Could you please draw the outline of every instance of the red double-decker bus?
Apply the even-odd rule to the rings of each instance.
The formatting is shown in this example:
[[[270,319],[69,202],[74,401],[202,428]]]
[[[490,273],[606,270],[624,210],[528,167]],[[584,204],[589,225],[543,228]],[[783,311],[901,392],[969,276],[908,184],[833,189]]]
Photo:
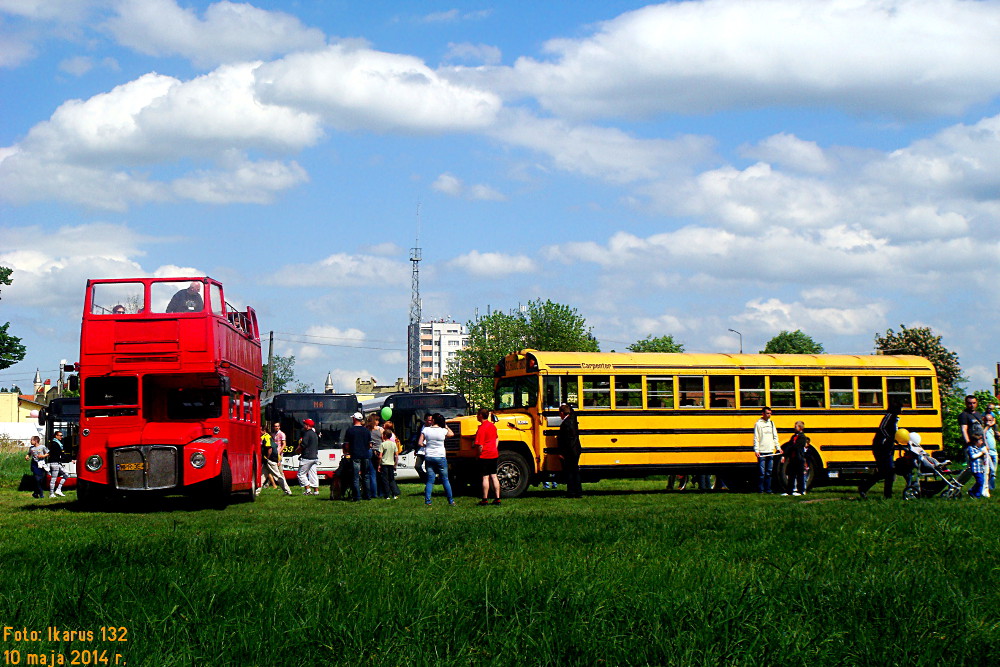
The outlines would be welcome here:
[[[226,303],[222,285],[209,277],[159,279],[143,278],[88,281],[82,325],[79,370],[81,382],[81,412],[77,467],[79,500],[87,504],[110,495],[126,497],[159,493],[202,493],[224,504],[234,491],[244,491],[252,501],[260,478],[259,410],[262,370],[258,323],[253,309],[238,310]]]

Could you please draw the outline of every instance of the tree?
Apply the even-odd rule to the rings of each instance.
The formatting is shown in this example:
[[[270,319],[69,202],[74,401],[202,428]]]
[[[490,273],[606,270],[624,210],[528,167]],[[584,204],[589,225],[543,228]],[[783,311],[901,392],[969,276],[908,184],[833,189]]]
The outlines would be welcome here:
[[[8,332],[10,321],[0,326],[0,370],[7,368],[23,360],[26,353],[26,348],[21,342],[20,338],[12,335]],[[12,269],[0,266],[0,285],[12,285],[12,280],[11,276]]]
[[[817,342],[811,337],[800,330],[792,332],[784,330],[769,340],[765,347],[761,352],[767,354],[821,354],[825,351],[823,345]]]
[[[684,345],[674,340],[673,335],[666,335],[654,338],[651,334],[645,338],[635,342],[628,346],[627,349],[632,352],[641,352],[680,353],[684,351]]]
[[[495,311],[484,317],[467,322],[469,334],[468,344],[450,360],[446,379],[450,387],[464,395],[473,406],[492,406],[493,373],[495,366],[505,355],[527,348],[553,351],[599,351],[599,346],[585,320],[575,308],[547,300],[536,299],[515,313]]]
[[[273,393],[281,393],[287,390],[290,384],[295,381],[295,359],[294,355],[285,356],[275,355],[273,357],[274,376],[273,381]],[[267,382],[269,366],[266,362],[263,366],[263,376],[265,383]]]
[[[884,335],[875,333],[875,348],[887,354],[908,354],[924,357],[932,363],[936,371],[940,396],[961,394],[963,390],[961,384],[967,380],[963,377],[957,354],[947,349],[941,342],[941,336],[936,336],[929,327],[908,328],[904,325],[900,325],[900,332],[889,328]]]

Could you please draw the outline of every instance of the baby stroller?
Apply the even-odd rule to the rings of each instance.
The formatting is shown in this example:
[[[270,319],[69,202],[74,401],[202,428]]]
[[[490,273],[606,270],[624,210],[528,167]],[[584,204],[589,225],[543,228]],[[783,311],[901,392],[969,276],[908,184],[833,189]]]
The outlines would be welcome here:
[[[903,454],[896,464],[897,471],[908,481],[903,493],[904,500],[932,497],[939,494],[942,498],[954,499],[960,497],[963,485],[954,478],[947,466],[951,462],[947,460],[939,462],[927,453],[920,445],[921,439],[918,433],[909,433],[904,429],[898,429],[896,436],[896,442],[903,445]]]

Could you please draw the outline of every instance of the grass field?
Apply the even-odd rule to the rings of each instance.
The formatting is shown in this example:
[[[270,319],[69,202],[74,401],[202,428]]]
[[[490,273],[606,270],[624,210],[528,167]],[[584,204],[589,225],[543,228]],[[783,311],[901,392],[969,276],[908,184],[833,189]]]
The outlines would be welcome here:
[[[449,508],[441,496],[425,508],[418,485],[405,485],[401,500],[346,503],[264,491],[258,502],[236,504],[224,510],[201,509],[182,498],[172,498],[142,509],[88,513],[76,511],[73,499],[36,501],[15,489],[26,464],[12,454],[0,457],[0,513],[4,580],[0,590],[0,624],[42,633],[42,641],[4,640],[2,650],[36,655],[74,657],[73,650],[96,650],[114,664],[149,665],[596,665],[1000,665],[1000,517],[996,500],[857,501],[849,489],[823,489],[800,498],[663,491],[662,481],[627,481],[585,485],[589,497],[573,501],[542,490],[498,507],[478,507],[468,497]],[[43,634],[48,627],[95,632],[93,641],[48,642]],[[127,627],[127,642],[101,641],[100,627]]]

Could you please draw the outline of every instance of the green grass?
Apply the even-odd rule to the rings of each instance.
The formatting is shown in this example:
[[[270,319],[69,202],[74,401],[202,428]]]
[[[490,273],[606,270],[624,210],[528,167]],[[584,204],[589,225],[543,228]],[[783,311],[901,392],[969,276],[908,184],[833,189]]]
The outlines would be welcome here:
[[[584,486],[591,495],[575,502],[542,490],[498,507],[477,507],[469,497],[450,508],[439,495],[429,509],[422,504],[421,486],[406,484],[401,500],[345,503],[264,491],[257,503],[236,504],[224,510],[202,509],[179,497],[143,509],[88,513],[76,511],[72,499],[36,501],[14,489],[25,464],[0,458],[0,522],[4,582],[0,589],[0,621],[4,626],[96,630],[102,626],[127,626],[129,642],[3,643],[24,653],[94,648],[121,653],[129,665],[326,665],[534,664],[775,665],[994,665],[1000,662],[1000,584],[997,562],[1000,522],[996,500],[857,501],[848,489],[826,489],[800,498],[662,492],[662,481],[623,481]]]

